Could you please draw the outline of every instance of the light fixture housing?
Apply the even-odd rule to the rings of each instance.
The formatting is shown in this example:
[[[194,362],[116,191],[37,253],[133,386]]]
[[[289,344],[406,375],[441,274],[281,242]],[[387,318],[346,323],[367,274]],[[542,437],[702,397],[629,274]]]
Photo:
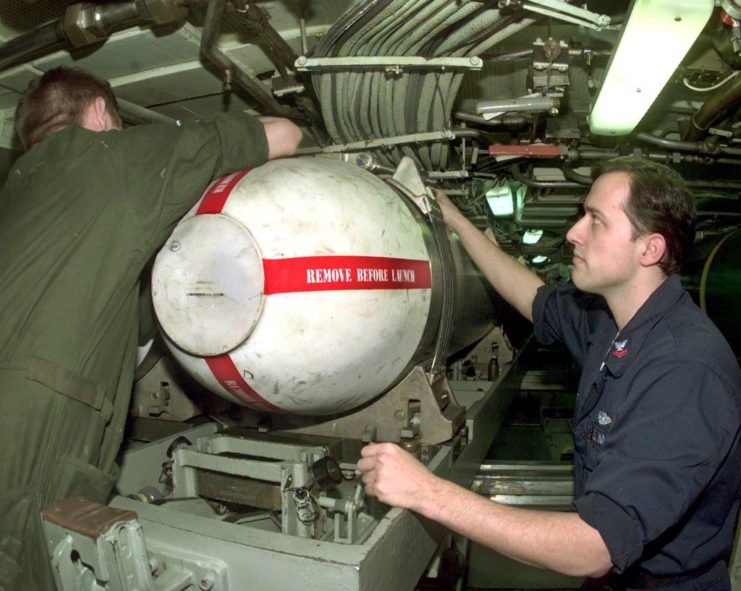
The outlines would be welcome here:
[[[528,245],[533,245],[539,242],[543,235],[543,229],[529,229],[524,232],[522,238],[523,244]]]
[[[492,213],[496,217],[511,216],[514,212],[514,200],[511,188],[508,184],[500,186],[496,186],[488,190],[485,195],[487,203]]]
[[[628,19],[623,28],[617,47],[609,62],[606,76],[589,118],[589,128],[593,135],[626,135],[632,132],[648,110],[701,32],[713,12],[715,0],[633,0]]]

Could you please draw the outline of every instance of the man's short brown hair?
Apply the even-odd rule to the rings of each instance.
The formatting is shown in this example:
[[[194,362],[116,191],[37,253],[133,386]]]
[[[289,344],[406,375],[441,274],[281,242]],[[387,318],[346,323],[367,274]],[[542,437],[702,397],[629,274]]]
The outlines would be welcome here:
[[[120,125],[117,102],[109,83],[81,69],[60,66],[49,71],[30,82],[16,109],[15,120],[16,132],[24,148],[29,149],[34,145],[55,132],[73,125],[81,125],[87,107],[99,97],[106,101],[106,109],[114,122]]]
[[[613,172],[624,172],[630,177],[630,194],[624,209],[633,227],[634,239],[643,234],[656,233],[663,235],[666,245],[666,251],[658,265],[667,276],[679,272],[693,245],[695,235],[696,215],[696,208],[694,200],[685,182],[679,173],[665,165],[648,160],[631,157],[618,157],[598,164],[592,168],[592,177],[595,181],[601,175]]]

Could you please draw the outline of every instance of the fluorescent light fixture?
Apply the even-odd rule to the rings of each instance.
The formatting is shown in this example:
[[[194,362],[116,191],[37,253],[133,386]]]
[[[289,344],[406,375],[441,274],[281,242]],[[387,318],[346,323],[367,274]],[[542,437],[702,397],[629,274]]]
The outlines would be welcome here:
[[[529,245],[533,245],[537,243],[541,238],[543,234],[543,230],[538,229],[534,229],[525,231],[522,238],[523,244]]]
[[[488,190],[485,195],[488,205],[494,216],[511,216],[514,212],[514,205],[513,196],[509,185],[502,185]]]
[[[645,114],[693,44],[712,14],[715,2],[711,0],[634,0],[616,50],[611,58],[605,79],[589,118],[590,131],[597,135],[626,135],[632,131]]]

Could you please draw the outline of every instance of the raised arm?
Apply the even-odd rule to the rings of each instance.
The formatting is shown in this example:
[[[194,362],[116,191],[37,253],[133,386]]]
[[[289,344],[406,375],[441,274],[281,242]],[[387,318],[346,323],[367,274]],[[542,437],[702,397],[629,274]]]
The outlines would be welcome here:
[[[434,195],[442,210],[446,225],[459,236],[462,243],[469,255],[482,273],[501,296],[525,317],[532,322],[532,306],[537,290],[544,283],[535,273],[503,251],[468,220],[452,203],[442,191],[435,189]]]
[[[289,119],[277,117],[271,117],[265,116],[258,119],[263,123],[268,144],[268,160],[290,156],[294,154],[303,136],[301,129]]]

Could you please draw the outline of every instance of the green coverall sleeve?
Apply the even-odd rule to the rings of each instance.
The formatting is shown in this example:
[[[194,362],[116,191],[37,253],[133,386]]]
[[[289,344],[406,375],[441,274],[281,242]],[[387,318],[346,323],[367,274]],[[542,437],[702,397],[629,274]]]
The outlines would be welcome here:
[[[154,124],[113,132],[120,155],[118,172],[127,189],[126,204],[141,221],[144,234],[156,247],[164,241],[180,218],[194,205],[212,180],[226,174],[265,163],[268,156],[268,147],[263,125],[256,117],[239,112],[231,114],[221,114],[209,120],[194,120],[179,124]]]

